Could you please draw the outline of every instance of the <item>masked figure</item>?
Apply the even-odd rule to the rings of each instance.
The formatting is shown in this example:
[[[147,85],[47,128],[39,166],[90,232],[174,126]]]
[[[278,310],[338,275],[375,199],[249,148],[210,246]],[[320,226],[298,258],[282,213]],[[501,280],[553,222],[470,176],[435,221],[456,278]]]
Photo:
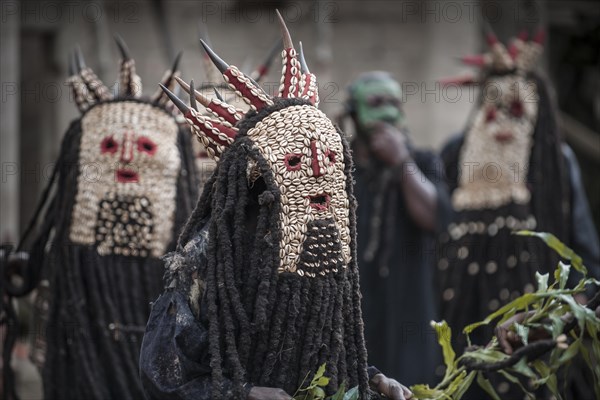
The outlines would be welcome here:
[[[299,58],[280,16],[284,36],[283,73],[278,97],[272,98],[236,67],[227,64],[204,46],[230,86],[252,109],[245,114],[221,100],[199,97],[190,86],[191,102],[189,107],[167,90],[212,158],[219,159],[216,172],[206,186],[200,201],[180,239],[178,250],[167,257],[166,290],[154,304],[142,347],[141,372],[147,396],[152,399],[288,399],[324,363],[330,380],[325,391],[331,394],[343,383],[348,387],[358,386],[361,394],[367,398],[370,383],[377,386],[379,392],[407,391],[397,383],[372,368],[368,371],[362,328],[358,274],[355,255],[354,201],[350,176],[351,162],[347,146],[340,133],[318,108],[318,96],[315,76],[308,71],[301,52]],[[197,99],[214,116],[210,119],[202,115],[196,107]]]
[[[43,366],[45,399],[139,399],[143,396],[138,371],[139,348],[150,308],[149,302],[162,290],[163,262],[158,258],[174,248],[174,239],[186,218],[190,215],[196,196],[196,177],[188,134],[178,128],[174,113],[160,91],[151,98],[141,98],[141,81],[135,70],[135,64],[123,42],[117,39],[122,55],[118,93],[114,97],[86,64],[79,49],[73,56],[69,81],[77,105],[83,115],[72,123],[63,140],[54,175],[42,201],[47,207],[31,252],[30,265],[33,278],[28,283],[31,289],[43,277],[47,299],[37,302],[43,310],[42,332],[36,339],[35,361]],[[165,74],[164,85],[173,86],[176,66]]]
[[[406,384],[433,383],[438,351],[435,335],[430,326],[430,321],[437,318],[434,300],[431,295],[433,288],[434,240],[439,227],[443,227],[449,208],[448,196],[440,160],[431,152],[416,149],[410,144],[401,103],[402,95],[400,85],[387,72],[366,72],[350,85],[346,110],[354,125],[355,135],[352,145],[356,168],[354,175],[356,180],[355,193],[359,205],[357,211],[358,243],[357,254],[360,271],[365,327],[365,335],[370,361],[394,377],[401,377]]]
[[[491,33],[486,37],[491,51],[483,56],[464,57],[464,61],[482,68],[482,79],[466,78],[446,80],[446,84],[466,84],[481,83],[481,96],[465,134],[448,143],[442,153],[457,218],[441,237],[442,248],[437,268],[440,281],[442,317],[449,322],[455,335],[459,335],[464,325],[478,321],[520,295],[533,291],[536,284],[536,272],[543,274],[554,270],[557,260],[541,241],[513,235],[514,231],[525,229],[552,233],[582,256],[592,276],[599,276],[599,255],[598,240],[581,183],[577,162],[571,150],[562,140],[558,131],[556,113],[547,84],[533,69],[542,51],[543,32],[539,32],[530,42],[525,34],[514,40],[508,49]],[[478,344],[491,333],[481,329],[480,336],[471,337]],[[507,397],[508,383],[498,385],[499,394]],[[458,344],[463,347],[465,338],[459,337]],[[572,274],[572,283],[578,280],[576,274]]]

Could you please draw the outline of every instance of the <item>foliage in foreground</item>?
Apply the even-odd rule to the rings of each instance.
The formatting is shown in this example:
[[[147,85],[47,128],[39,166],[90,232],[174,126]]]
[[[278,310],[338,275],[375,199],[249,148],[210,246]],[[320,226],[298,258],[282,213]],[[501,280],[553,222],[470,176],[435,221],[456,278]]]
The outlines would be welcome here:
[[[528,313],[522,323],[515,323],[511,329],[523,340],[524,346],[511,355],[503,353],[495,337],[488,346],[469,351],[458,357],[451,345],[451,331],[445,321],[432,323],[442,349],[446,371],[443,379],[434,389],[426,385],[416,385],[411,388],[416,398],[424,400],[460,399],[475,380],[493,399],[501,399],[484,374],[496,373],[519,386],[529,398],[536,399],[521,383],[520,377],[529,380],[534,389],[545,385],[557,399],[561,399],[558,386],[557,373],[560,368],[568,364],[577,354],[581,354],[587,366],[593,372],[595,396],[600,399],[600,321],[596,316],[594,310],[577,303],[573,296],[584,291],[588,284],[599,286],[600,282],[587,277],[587,271],[580,257],[551,234],[526,231],[519,231],[518,235],[539,237],[570,264],[559,262],[554,272],[553,281],[549,285],[549,274],[537,274],[537,292],[527,293],[502,307],[481,321],[465,327],[463,331],[467,336],[477,328],[497,320],[497,326],[519,313]],[[572,267],[584,276],[575,288],[567,289],[566,284]],[[546,330],[549,338],[538,342],[528,343],[529,332]],[[584,337],[589,337],[590,345],[584,342]]]
[[[462,330],[467,336],[476,329],[497,320],[499,325],[519,313],[528,313],[523,321],[512,326],[513,331],[522,338],[525,345],[510,355],[502,352],[497,339],[493,338],[485,348],[470,349],[458,358],[451,344],[451,330],[445,321],[431,323],[436,332],[443,354],[446,371],[441,383],[432,388],[427,385],[415,385],[411,387],[416,399],[427,400],[460,400],[474,381],[495,400],[501,400],[486,375],[494,372],[519,386],[528,397],[535,400],[535,396],[521,384],[523,378],[530,381],[534,389],[545,385],[558,400],[563,399],[559,393],[557,371],[567,365],[577,354],[581,354],[588,368],[593,372],[595,397],[600,399],[600,320],[596,316],[594,310],[578,303],[573,296],[584,292],[587,285],[600,286],[600,282],[588,277],[581,258],[552,234],[527,231],[519,231],[517,235],[538,237],[570,264],[559,262],[553,274],[553,281],[549,285],[549,274],[537,274],[537,291],[525,294],[502,307],[479,322],[467,326]],[[322,364],[307,387],[301,387],[294,395],[294,400],[359,400],[358,386],[347,391],[343,383],[333,396],[326,397],[324,389],[329,384],[329,378],[325,376],[326,364]],[[567,289],[566,283],[572,267],[584,276],[575,288]],[[528,343],[529,332],[545,330],[549,339]],[[586,336],[591,344],[583,343]]]

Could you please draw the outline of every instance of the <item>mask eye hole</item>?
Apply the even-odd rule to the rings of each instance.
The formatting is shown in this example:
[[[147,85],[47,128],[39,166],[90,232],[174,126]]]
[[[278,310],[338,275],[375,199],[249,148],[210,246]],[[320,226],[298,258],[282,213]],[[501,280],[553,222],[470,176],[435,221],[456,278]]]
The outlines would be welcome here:
[[[326,156],[328,160],[330,165],[335,163],[336,161],[336,153],[333,151],[330,150],[326,152],[325,156]]]
[[[486,122],[488,123],[494,121],[496,118],[496,108],[492,106],[488,108],[486,115]]]
[[[510,111],[511,115],[517,118],[521,118],[523,116],[524,112],[522,101],[516,100],[511,103],[510,107]]]
[[[138,151],[143,152],[144,152],[150,155],[154,155],[157,149],[157,146],[153,141],[146,137],[140,137],[138,140]]]
[[[116,140],[111,136],[108,136],[103,139],[101,143],[101,153],[111,153],[111,154],[115,153],[118,149],[118,144]]]
[[[291,171],[295,171],[300,169],[301,167],[302,156],[303,155],[299,154],[290,153],[285,156],[285,162],[287,170]]]

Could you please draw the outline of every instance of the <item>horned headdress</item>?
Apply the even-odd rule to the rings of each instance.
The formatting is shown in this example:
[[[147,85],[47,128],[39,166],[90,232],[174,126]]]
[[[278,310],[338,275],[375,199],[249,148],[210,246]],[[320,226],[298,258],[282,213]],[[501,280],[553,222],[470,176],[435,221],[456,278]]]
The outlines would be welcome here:
[[[258,386],[278,387],[292,393],[305,383],[302,378],[325,362],[332,378],[326,390],[331,395],[344,381],[347,387],[359,385],[361,394],[367,396],[368,380],[355,249],[355,203],[352,186],[350,151],[343,135],[317,106],[319,101],[316,78],[308,69],[301,47],[296,51],[282,17],[278,14],[283,40],[283,67],[278,96],[270,96],[249,76],[224,61],[203,41],[203,46],[230,89],[251,108],[245,113],[217,97],[211,98],[196,91],[194,82],[177,81],[190,95],[190,105],[186,104],[167,88],[162,88],[184,115],[192,130],[218,164],[179,240],[177,254],[167,261],[167,287],[175,290],[166,292],[154,309],[153,316],[163,320],[155,325],[152,317],[144,339],[146,352],[141,361],[143,378],[151,385],[158,376],[180,364],[178,353],[161,339],[163,330],[155,327],[187,320],[188,309],[198,319],[206,323],[208,333],[201,333],[203,324],[193,324],[199,335],[209,342],[210,376],[195,380],[203,389],[210,388],[211,398],[241,398],[248,382]],[[183,371],[171,382],[178,387],[188,387]],[[164,305],[176,303],[177,314],[162,314]],[[186,305],[179,302],[181,292],[185,293]],[[193,280],[201,282],[199,290]]]
[[[143,397],[138,371],[140,339],[150,310],[150,303],[161,290],[163,273],[161,256],[175,247],[177,233],[191,212],[197,185],[189,133],[180,126],[175,117],[178,112],[160,89],[153,97],[142,97],[141,79],[136,72],[135,63],[122,39],[116,38],[122,56],[117,89],[114,95],[85,62],[79,47],[70,57],[70,84],[73,90],[75,103],[82,115],[73,121],[64,137],[53,174],[30,228],[37,227],[38,231],[32,246],[29,266],[32,278],[28,284],[31,291],[43,278],[48,296],[38,301],[45,326],[39,327],[33,357],[43,368],[45,398],[78,399],[138,399]],[[174,88],[179,56],[174,65],[164,76],[162,85]]]
[[[243,112],[229,105],[219,98],[209,99],[195,90],[192,97],[202,104],[215,118],[208,118],[196,108],[187,106],[161,83],[161,86],[185,116],[198,138],[205,146],[211,157],[218,159],[223,150],[232,143],[239,131],[234,125],[243,118]],[[282,75],[279,90],[279,96],[283,98],[299,98],[307,100],[313,105],[318,106],[319,101],[316,77],[309,71],[300,45],[300,55],[296,52],[289,33],[280,14],[278,14],[280,20],[284,46],[282,53],[283,63]],[[273,99],[250,77],[242,73],[236,66],[227,64],[202,40],[202,44],[211,60],[221,73],[230,88],[247,103],[252,110],[259,111],[273,104]],[[190,92],[190,86],[180,81],[184,90]]]
[[[466,65],[480,68],[483,74],[504,73],[514,72],[519,74],[524,75],[536,68],[537,62],[543,51],[543,44],[545,40],[546,33],[543,29],[539,29],[531,40],[528,40],[529,34],[527,30],[521,31],[518,36],[512,39],[508,47],[501,42],[489,26],[486,25],[486,31],[485,40],[489,49],[488,52],[481,54],[461,56],[460,61]],[[472,74],[468,74],[463,76],[450,78],[446,78],[439,80],[442,84],[447,85],[454,84],[465,85],[482,83],[482,79]]]

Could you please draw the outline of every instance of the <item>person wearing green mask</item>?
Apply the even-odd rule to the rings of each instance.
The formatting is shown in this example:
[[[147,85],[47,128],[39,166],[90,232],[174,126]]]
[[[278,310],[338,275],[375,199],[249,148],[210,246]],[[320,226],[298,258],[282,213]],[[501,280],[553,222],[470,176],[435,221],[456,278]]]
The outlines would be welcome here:
[[[346,106],[347,115],[354,124],[355,135],[352,145],[356,168],[354,176],[356,180],[355,192],[358,202],[357,216],[358,258],[361,288],[363,292],[363,312],[369,361],[381,366],[390,375],[410,384],[435,382],[434,371],[438,361],[435,336],[428,323],[436,317],[434,303],[432,273],[435,233],[441,228],[450,208],[441,165],[434,153],[415,149],[408,139],[402,102],[401,86],[388,72],[365,72],[350,86]]]

